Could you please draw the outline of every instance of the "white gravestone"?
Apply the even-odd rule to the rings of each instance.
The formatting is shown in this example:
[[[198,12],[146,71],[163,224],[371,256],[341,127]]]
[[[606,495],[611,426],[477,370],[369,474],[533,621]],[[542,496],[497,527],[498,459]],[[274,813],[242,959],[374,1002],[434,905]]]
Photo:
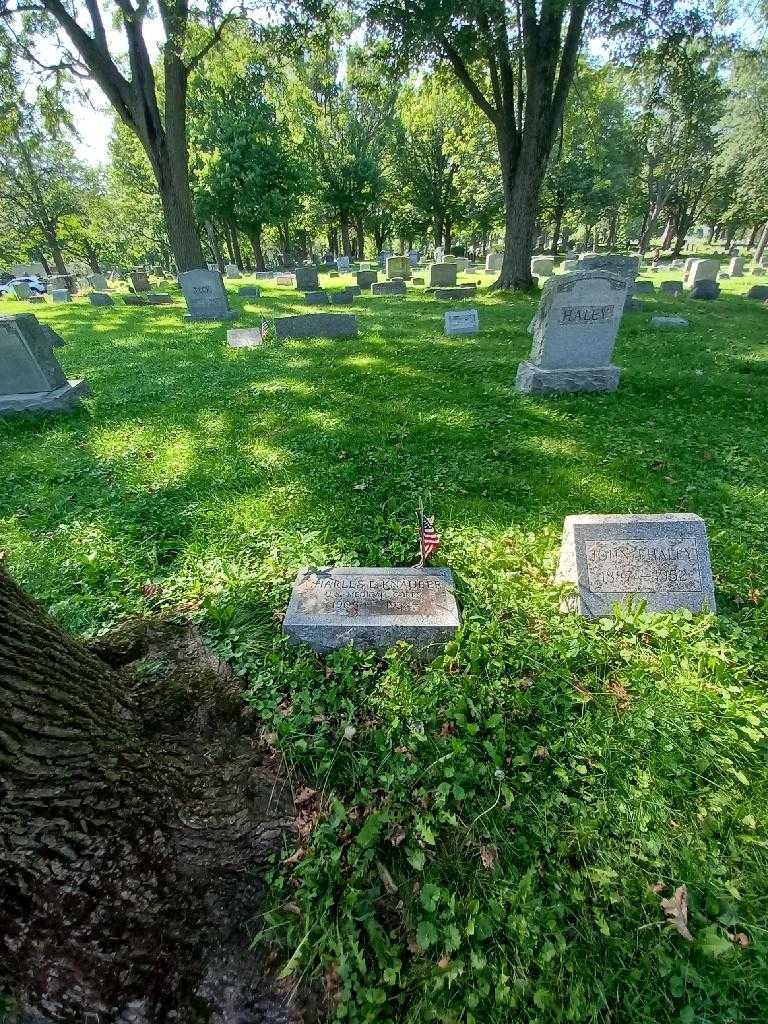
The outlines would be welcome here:
[[[455,596],[452,572],[446,568],[353,568],[305,569],[298,572],[282,627],[291,642],[307,644],[317,651],[325,653],[339,649],[351,643],[355,648],[385,651],[399,640],[408,643],[417,657],[426,661],[440,654],[460,626],[460,616]]]
[[[535,276],[549,276],[553,274],[554,270],[554,257],[538,256],[531,259],[531,274]]]
[[[178,279],[188,308],[187,320],[196,321],[217,321],[230,320],[236,318],[236,313],[230,309],[227,295],[220,272],[203,269],[195,269],[180,274]]]
[[[604,271],[580,271],[575,273],[553,277],[546,281],[537,312],[529,327],[534,341],[529,359],[519,365],[516,383],[516,390],[526,393],[613,391],[618,387],[620,369],[610,363],[623,310],[627,287],[626,279]]]
[[[450,311],[445,313],[444,320],[444,331],[447,336],[462,335],[471,335],[479,333],[480,327],[478,310],[474,310]]]
[[[720,266],[719,261],[712,259],[694,259],[684,280],[684,287],[690,291],[698,284],[704,281],[716,281]]]
[[[503,253],[490,252],[486,257],[485,266],[485,271],[488,273],[498,272],[502,269],[503,259]]]
[[[577,592],[564,598],[563,610],[576,612],[593,619],[610,614],[613,605],[643,600],[649,612],[666,612],[685,607],[695,612],[716,611],[714,591],[705,522],[699,517],[688,512],[656,515],[580,515],[567,517],[564,525],[559,564],[555,582],[576,584]]]

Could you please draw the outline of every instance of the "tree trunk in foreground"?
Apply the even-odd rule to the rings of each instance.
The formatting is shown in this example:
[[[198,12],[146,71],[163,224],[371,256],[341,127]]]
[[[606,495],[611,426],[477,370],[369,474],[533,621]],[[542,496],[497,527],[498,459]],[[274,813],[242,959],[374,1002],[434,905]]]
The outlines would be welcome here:
[[[0,570],[0,993],[12,996],[18,1021],[82,1021],[92,1012],[102,1021],[132,1020],[137,1024],[256,1021],[285,1022],[291,1019],[283,995],[266,975],[241,929],[258,907],[258,867],[279,849],[294,820],[284,788],[264,766],[251,730],[244,727],[238,693],[226,689],[222,667],[179,621],[142,629],[147,658],[155,661],[170,635],[180,656],[168,673],[121,673],[67,635]],[[114,647],[102,655],[116,663],[130,660],[131,638],[119,657]]]

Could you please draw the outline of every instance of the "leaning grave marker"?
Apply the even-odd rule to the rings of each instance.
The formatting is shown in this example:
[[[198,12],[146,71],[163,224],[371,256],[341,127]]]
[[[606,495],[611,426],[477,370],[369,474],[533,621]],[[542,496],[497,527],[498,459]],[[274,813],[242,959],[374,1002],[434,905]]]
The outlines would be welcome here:
[[[541,394],[559,392],[615,391],[618,386],[620,371],[611,361],[626,296],[627,281],[615,274],[597,270],[576,272],[547,279],[536,314],[528,327],[533,340],[530,358],[519,364],[515,390],[525,393]]]
[[[716,610],[714,591],[705,522],[698,516],[686,512],[656,515],[579,515],[567,517],[564,525],[559,564],[555,581],[575,583],[578,592],[563,599],[562,610],[576,612],[593,619],[610,614],[615,603],[625,605],[631,600],[643,600],[649,612],[667,612],[686,607],[695,612]]]
[[[293,644],[306,643],[316,651],[326,654],[350,644],[357,648],[384,651],[399,641],[408,642],[419,659],[428,660],[438,655],[454,635],[460,624],[452,573],[448,568],[351,568],[303,569],[297,575],[283,624],[284,632]]]
[[[81,398],[90,394],[90,388],[85,380],[68,380],[53,351],[54,332],[40,324],[32,313],[15,316],[0,317],[0,414],[43,411],[66,411],[78,406]]]

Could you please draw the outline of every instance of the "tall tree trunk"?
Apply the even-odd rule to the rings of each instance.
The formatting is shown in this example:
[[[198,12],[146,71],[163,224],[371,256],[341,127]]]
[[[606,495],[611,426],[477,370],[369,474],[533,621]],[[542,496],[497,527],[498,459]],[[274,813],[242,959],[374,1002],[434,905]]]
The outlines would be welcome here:
[[[764,225],[755,250],[754,256],[754,260],[757,264],[762,258],[764,253],[768,247],[768,220]]]
[[[219,271],[223,276],[224,272],[224,261],[215,225],[210,219],[205,224],[205,228],[211,250]]]
[[[756,224],[752,227],[747,244],[747,247],[750,248],[754,245],[761,227],[761,224]]]
[[[118,673],[96,654],[70,638],[0,570],[0,964],[0,990],[13,998],[21,1021],[85,1020],[90,1012],[112,1022],[129,1008],[136,1024],[155,1024],[173,1010],[180,1020],[198,1019],[251,1020],[270,987],[240,925],[257,911],[258,882],[247,873],[278,851],[293,823],[288,804],[255,756],[252,736],[237,738],[234,724],[202,734],[194,705],[201,700],[215,718],[224,700],[221,677],[210,665],[190,683],[189,664],[174,679]],[[125,662],[134,637],[108,656]],[[191,688],[182,699],[174,690],[184,677]],[[234,1016],[218,1016],[231,1005]]]
[[[714,238],[717,225],[713,224],[708,226],[707,231],[707,235],[706,240],[707,244],[711,244]]]
[[[249,232],[248,237],[254,253],[255,269],[262,272],[266,269],[265,264],[262,245],[262,229],[260,225],[252,228]]]
[[[357,259],[360,261],[364,260],[365,235],[364,219],[359,216],[355,218],[355,227],[357,238]]]
[[[444,222],[444,244],[446,253],[449,253],[451,249],[453,240],[452,237],[452,223],[449,217],[446,215]]]
[[[54,226],[49,224],[44,230],[45,237],[53,259],[56,270],[58,274],[65,275],[67,272],[62,250],[58,238],[57,232]]]
[[[205,262],[197,229],[188,177],[186,153],[186,140],[184,140],[184,155],[177,152],[173,158],[164,146],[154,156],[153,168],[156,176],[166,228],[179,273],[205,266]],[[172,151],[178,150],[181,146],[177,142]]]
[[[89,267],[93,273],[101,274],[101,267],[97,252],[90,240],[86,239],[84,242],[85,254]]]
[[[730,248],[732,244],[737,232],[737,226],[733,224],[727,226],[725,239],[724,243],[726,248]]]
[[[349,225],[349,214],[345,211],[340,211],[340,223],[342,247],[342,256],[351,257],[351,251]]]
[[[660,246],[661,250],[666,250],[670,247],[675,231],[675,222],[674,218],[670,216],[665,227]]]
[[[241,272],[244,270],[243,262],[238,233],[238,229],[236,224],[233,221],[230,225],[230,229],[234,259],[235,264]]]
[[[555,205],[554,212],[553,232],[550,250],[550,254],[555,257],[557,256],[563,218],[565,210],[565,202],[563,194],[558,192]]]
[[[433,220],[433,230],[432,234],[433,242],[435,247],[440,247],[443,245],[444,229],[444,223],[442,214],[435,213]]]
[[[231,265],[235,263],[235,258],[234,249],[230,226],[229,222],[223,220],[222,227],[226,246],[228,255],[228,261]]]
[[[504,252],[501,274],[493,287],[529,290],[534,287],[530,266],[536,232],[538,202],[544,170],[544,164],[530,132],[523,142],[523,149],[519,150],[514,140],[508,136],[506,129],[502,128],[497,133],[497,141],[502,167],[502,179],[505,204],[505,229]]]

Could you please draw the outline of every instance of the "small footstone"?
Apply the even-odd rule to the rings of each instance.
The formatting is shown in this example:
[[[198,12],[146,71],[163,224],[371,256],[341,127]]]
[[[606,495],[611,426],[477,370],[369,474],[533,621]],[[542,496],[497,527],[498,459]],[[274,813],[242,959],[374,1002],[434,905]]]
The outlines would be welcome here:
[[[146,295],[146,301],[148,305],[167,305],[172,304],[173,300],[171,295],[167,293],[153,293],[151,292]]]
[[[307,291],[305,294],[305,303],[308,305],[325,305],[329,304],[329,297],[327,293],[321,289],[317,291]]]
[[[330,293],[330,300],[333,305],[351,305],[354,303],[355,295],[351,288]]]
[[[768,286],[762,285],[757,285],[751,287],[746,296],[749,299],[754,299],[763,300],[768,299]]]
[[[652,317],[651,322],[651,326],[660,327],[685,327],[689,326],[689,322],[686,318],[671,316],[664,316],[661,315]]]
[[[357,648],[385,651],[398,641],[408,643],[419,660],[428,661],[441,653],[460,625],[460,616],[455,596],[452,572],[446,568],[356,568],[306,569],[298,572],[283,624],[283,630],[293,644],[306,643],[316,651],[326,654],[350,644]]]
[[[675,296],[676,297],[683,293],[683,281],[665,281],[660,284],[660,289],[663,293]]]
[[[124,304],[132,306],[147,306],[147,300],[145,295],[127,294],[124,297]]]
[[[609,615],[614,605],[643,600],[649,612],[665,612],[686,608],[696,612],[716,610],[705,522],[699,517],[688,512],[656,515],[571,515],[565,519],[556,583],[576,583],[577,592],[565,598],[561,607],[563,611],[575,611],[591,619]]]
[[[452,300],[468,298],[476,295],[476,285],[462,285],[464,286],[442,288],[437,286],[434,290],[434,297],[438,300]]]
[[[227,331],[227,342],[228,346],[238,348],[246,348],[255,347],[262,344],[264,340],[264,336],[260,328],[247,328],[243,329],[231,329]]]
[[[248,298],[259,299],[261,295],[261,288],[254,286],[243,286],[238,289],[238,295],[243,298]]]
[[[479,333],[480,328],[478,310],[472,310],[450,311],[445,313],[444,320],[444,331],[447,336],[472,335]]]
[[[54,289],[50,292],[53,303],[63,303],[72,301],[71,293],[66,289]]]
[[[375,296],[405,296],[407,293],[407,288],[404,280],[400,279],[385,282],[375,283],[371,284],[371,294]]]
[[[354,314],[342,313],[319,313],[283,317],[275,319],[275,330],[277,338],[293,338],[297,339],[314,338],[344,338],[357,336],[357,318]]]
[[[656,291],[653,282],[641,280],[635,282],[633,291],[638,294],[652,294]]]

